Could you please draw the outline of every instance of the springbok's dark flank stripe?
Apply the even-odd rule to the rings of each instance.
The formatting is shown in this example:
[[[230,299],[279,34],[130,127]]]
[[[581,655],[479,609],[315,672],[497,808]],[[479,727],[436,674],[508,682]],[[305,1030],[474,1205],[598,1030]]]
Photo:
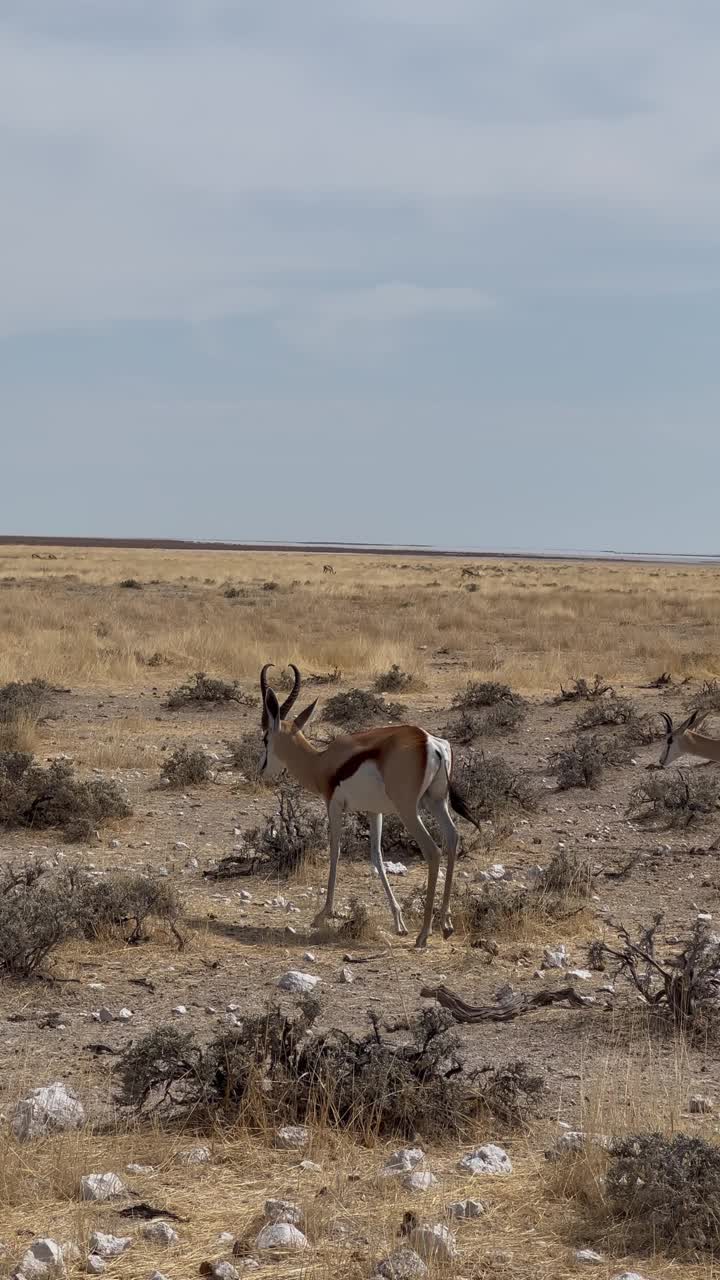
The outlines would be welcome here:
[[[331,795],[340,784],[350,779],[364,763],[378,760],[382,753],[382,748],[378,746],[373,746],[352,755],[340,765],[328,779],[328,787]]]

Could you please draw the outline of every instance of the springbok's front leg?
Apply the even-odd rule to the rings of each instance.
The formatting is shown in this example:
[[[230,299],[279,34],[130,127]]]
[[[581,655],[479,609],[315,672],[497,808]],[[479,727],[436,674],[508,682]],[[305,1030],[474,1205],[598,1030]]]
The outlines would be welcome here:
[[[337,868],[340,850],[344,810],[344,806],[336,801],[332,801],[328,807],[329,840],[330,848],[330,864],[325,904],[312,921],[312,927],[318,927],[333,915]]]

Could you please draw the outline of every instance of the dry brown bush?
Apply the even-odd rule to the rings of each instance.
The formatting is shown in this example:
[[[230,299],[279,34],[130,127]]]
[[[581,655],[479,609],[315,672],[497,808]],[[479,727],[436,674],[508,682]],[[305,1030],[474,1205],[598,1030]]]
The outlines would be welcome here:
[[[128,817],[132,811],[116,782],[102,778],[83,780],[77,778],[71,765],[65,761],[55,761],[47,768],[37,765],[30,754],[13,752],[0,755],[0,827],[60,828],[68,840],[90,840],[106,819]]]
[[[200,748],[193,748],[183,744],[170,754],[163,764],[161,771],[161,779],[165,785],[175,788],[182,788],[193,785],[200,785],[212,779],[212,762],[206,752]]]
[[[244,705],[252,705],[253,700],[243,692],[237,682],[230,682],[209,676],[203,672],[198,672],[182,685],[168,693],[165,705],[168,709],[174,710],[190,707],[233,702]]]
[[[695,768],[687,771],[677,770],[654,774],[642,781],[632,792],[628,813],[636,822],[657,824],[660,828],[683,827],[703,820],[716,811],[720,797],[720,781],[708,771]]]
[[[331,724],[339,725],[348,730],[353,731],[378,723],[385,723],[399,720],[404,714],[403,705],[387,701],[368,690],[356,688],[339,693],[330,698],[324,707],[323,718]]]

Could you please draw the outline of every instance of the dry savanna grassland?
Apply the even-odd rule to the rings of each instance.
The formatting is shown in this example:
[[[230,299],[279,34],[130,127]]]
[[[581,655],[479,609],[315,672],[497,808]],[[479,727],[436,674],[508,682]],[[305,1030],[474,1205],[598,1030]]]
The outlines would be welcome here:
[[[296,553],[13,547],[0,548],[0,1275],[37,1274],[25,1253],[42,1236],[65,1246],[68,1274],[99,1268],[97,1231],[128,1241],[107,1269],[124,1280],[256,1273],[279,1280],[450,1275],[468,1280],[560,1280],[585,1274],[695,1280],[719,1274],[720,1178],[717,1004],[720,821],[718,768],[687,758],[658,773],[663,711],[678,719],[697,705],[719,713],[705,731],[720,734],[720,571],[712,567]],[[461,785],[481,830],[457,819],[463,842],[453,891],[454,937],[414,950],[425,877],[420,853],[390,819],[383,843],[411,936],[398,937],[367,853],[367,830],[351,821],[340,864],[336,919],[317,932],[311,922],[324,898],[328,862],[323,811],[286,781],[259,783],[259,666],[271,660],[278,690],[288,690],[287,662],[297,663],[306,679],[297,707],[320,698],[308,736],[321,745],[339,732],[389,721],[417,723],[452,740]],[[21,1100],[56,1081],[75,1093],[85,1112],[80,1128],[23,1133]],[[504,1149],[512,1164],[499,1173],[472,1171],[461,1160],[487,1143]],[[84,1199],[82,1177],[111,1172],[122,1182],[113,1199]],[[279,1213],[303,1236],[269,1249],[264,1229]],[[277,986],[290,970],[318,980],[304,997]],[[394,1151],[419,1148],[424,1157],[412,1167],[386,1168]],[[305,1128],[302,1147],[277,1145],[284,1125]],[[465,1219],[452,1207],[470,1198],[482,1207]],[[192,1163],[186,1153],[202,1146],[209,1158]],[[162,1242],[158,1220],[178,1234]]]

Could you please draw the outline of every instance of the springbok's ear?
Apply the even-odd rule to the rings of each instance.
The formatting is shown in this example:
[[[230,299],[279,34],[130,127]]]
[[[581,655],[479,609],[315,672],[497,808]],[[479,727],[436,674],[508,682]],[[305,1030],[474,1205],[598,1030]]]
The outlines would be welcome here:
[[[317,707],[318,699],[315,699],[312,703],[301,712],[299,714],[295,719],[294,723],[296,728],[301,732],[311,719]]]
[[[265,698],[265,704],[264,727],[272,732],[276,732],[280,724],[280,710],[277,696],[272,688],[268,688]]]

